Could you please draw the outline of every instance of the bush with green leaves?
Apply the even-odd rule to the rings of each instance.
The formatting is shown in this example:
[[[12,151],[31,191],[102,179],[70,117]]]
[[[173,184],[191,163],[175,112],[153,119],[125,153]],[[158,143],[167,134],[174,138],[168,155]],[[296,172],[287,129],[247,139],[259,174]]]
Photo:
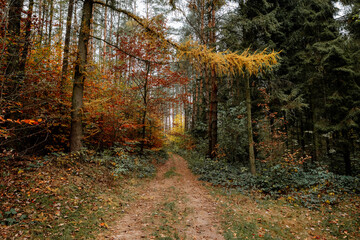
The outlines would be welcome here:
[[[218,133],[219,153],[226,156],[226,159],[233,162],[241,162],[243,163],[247,161],[248,155],[246,151],[248,142],[246,127],[246,118],[244,117],[246,114],[246,110],[245,103],[241,102],[239,105],[233,106],[230,102],[226,102],[219,105],[219,110],[218,114],[219,118]]]
[[[140,178],[149,177],[153,176],[155,174],[156,170],[155,166],[152,163],[153,159],[150,155],[134,155],[127,152],[122,148],[115,148],[112,150],[115,154],[112,159],[112,163],[114,167],[113,171],[115,176],[123,176],[132,175]]]
[[[130,148],[125,147],[121,146],[118,146],[104,151],[96,155],[87,156],[86,160],[100,165],[104,165],[112,169],[114,176],[118,177],[123,176],[134,176],[140,178],[151,177],[155,174],[156,170],[154,163],[158,164],[163,163],[168,159],[168,155],[166,151],[162,150],[144,150],[144,154],[136,154],[132,152]]]
[[[235,188],[242,192],[253,190],[259,191],[274,198],[286,196],[288,202],[309,207],[313,207],[320,204],[336,204],[340,199],[343,194],[360,194],[360,179],[357,177],[338,175],[331,172],[322,167],[310,167],[306,171],[300,166],[293,166],[280,164],[265,166],[261,169],[261,173],[255,176],[251,175],[245,167],[232,161],[207,159],[195,151],[190,152],[179,152],[187,158],[189,166],[194,173],[199,175],[199,179],[210,182],[215,185],[231,188]]]

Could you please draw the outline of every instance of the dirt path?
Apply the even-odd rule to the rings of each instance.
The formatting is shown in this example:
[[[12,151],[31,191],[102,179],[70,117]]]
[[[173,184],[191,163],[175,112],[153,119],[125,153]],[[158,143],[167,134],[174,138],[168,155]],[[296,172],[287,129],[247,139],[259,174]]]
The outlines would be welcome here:
[[[139,189],[140,196],[138,200],[125,209],[125,213],[119,221],[113,224],[107,236],[102,236],[101,239],[123,239],[127,240],[144,239],[205,239],[209,240],[214,239],[224,239],[221,233],[219,219],[216,215],[216,204],[207,191],[190,171],[185,160],[178,155],[172,154],[168,162],[159,168],[156,178],[151,180]]]

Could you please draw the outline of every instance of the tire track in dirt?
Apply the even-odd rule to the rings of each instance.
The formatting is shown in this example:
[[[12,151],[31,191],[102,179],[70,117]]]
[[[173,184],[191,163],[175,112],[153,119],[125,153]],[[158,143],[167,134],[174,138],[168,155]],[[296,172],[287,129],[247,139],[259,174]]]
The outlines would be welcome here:
[[[216,203],[208,192],[190,171],[187,166],[187,162],[181,157],[172,153],[169,160],[163,165],[158,168],[157,176],[144,185],[138,188],[139,196],[138,200],[130,204],[125,210],[125,212],[121,219],[114,223],[107,234],[99,237],[101,239],[126,240],[163,238],[164,239],[192,239],[220,240],[225,238],[221,234],[219,218],[216,213]]]

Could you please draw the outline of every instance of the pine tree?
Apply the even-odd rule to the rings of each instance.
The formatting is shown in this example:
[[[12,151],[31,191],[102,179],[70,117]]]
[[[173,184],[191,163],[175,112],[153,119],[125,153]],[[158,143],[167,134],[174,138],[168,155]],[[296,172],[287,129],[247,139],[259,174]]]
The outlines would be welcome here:
[[[350,174],[349,153],[345,149],[351,149],[351,141],[345,141],[350,132],[354,132],[357,127],[353,124],[345,127],[344,122],[357,123],[356,105],[358,97],[354,89],[358,89],[358,67],[359,49],[356,40],[359,35],[355,29],[359,28],[358,19],[358,4],[354,1],[343,1],[348,3],[352,2],[352,9],[349,14],[344,28],[349,32],[348,37],[341,37],[339,22],[335,20],[336,9],[332,0],[321,1],[317,0],[294,0],[290,1],[274,0],[250,0],[240,1],[239,7],[234,14],[230,15],[222,33],[222,46],[231,47],[233,51],[248,48],[255,50],[270,47],[281,52],[281,66],[276,69],[273,74],[268,75],[264,78],[256,78],[257,83],[268,88],[272,96],[271,109],[284,113],[284,117],[290,122],[286,127],[289,139],[288,144],[294,141],[306,151],[312,154],[314,162],[326,159],[330,145],[335,146],[343,155],[347,173]],[[256,109],[252,111],[257,118]],[[334,114],[334,109],[340,109]],[[327,138],[331,134],[331,141]],[[336,104],[342,104],[342,108]]]

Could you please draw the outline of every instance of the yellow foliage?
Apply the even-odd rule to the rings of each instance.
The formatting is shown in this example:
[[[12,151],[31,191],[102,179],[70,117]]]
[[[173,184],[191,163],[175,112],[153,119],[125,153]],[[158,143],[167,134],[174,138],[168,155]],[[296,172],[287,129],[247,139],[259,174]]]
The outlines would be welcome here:
[[[219,75],[234,74],[243,74],[245,71],[251,75],[256,75],[263,71],[267,68],[271,68],[273,65],[277,64],[278,52],[266,53],[266,48],[264,51],[257,53],[256,52],[252,54],[247,50],[240,54],[237,52],[224,51],[222,52],[215,52],[214,49],[208,48],[204,45],[200,45],[196,42],[190,40],[186,42],[179,46],[178,58],[187,60],[200,70],[202,64],[207,64],[210,68],[214,68]]]
[[[167,136],[170,142],[176,142],[180,140],[179,137],[182,138],[181,136],[183,136],[185,132],[184,120],[184,116],[180,114],[177,114],[174,120],[174,126],[171,130],[169,134],[167,134]]]
[[[139,24],[152,38],[161,40],[165,46],[172,47],[178,50],[178,58],[187,60],[200,70],[200,65],[205,64],[216,70],[217,74],[221,75],[230,74],[242,74],[246,72],[251,75],[256,75],[267,68],[270,68],[277,63],[277,59],[279,52],[272,52],[267,54],[265,50],[261,52],[251,54],[248,49],[242,53],[226,51],[220,52],[216,52],[215,49],[209,48],[205,45],[201,45],[194,41],[190,40],[180,45],[167,38],[163,33],[159,32],[156,28],[152,27],[149,21],[134,14],[126,10],[109,5],[108,5],[100,0],[94,0],[94,3],[100,4],[108,7],[114,10],[125,14]]]

